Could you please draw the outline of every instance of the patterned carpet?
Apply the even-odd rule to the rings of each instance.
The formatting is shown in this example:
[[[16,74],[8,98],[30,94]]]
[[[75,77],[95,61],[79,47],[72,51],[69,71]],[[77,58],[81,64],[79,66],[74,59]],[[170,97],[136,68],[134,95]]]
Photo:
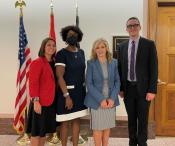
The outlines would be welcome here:
[[[148,140],[148,146],[175,146],[175,137],[157,137],[157,138],[152,140]],[[10,135],[0,135],[0,146],[19,146],[16,143],[16,139],[19,137],[15,135],[16,136]],[[128,146],[128,139],[126,138],[110,138],[109,142],[109,146]],[[93,142],[92,138],[89,138],[88,141],[85,146],[93,146]],[[69,142],[68,141],[68,146],[72,146],[73,145]],[[45,145],[48,146],[50,145]],[[59,146],[61,145],[56,145]]]

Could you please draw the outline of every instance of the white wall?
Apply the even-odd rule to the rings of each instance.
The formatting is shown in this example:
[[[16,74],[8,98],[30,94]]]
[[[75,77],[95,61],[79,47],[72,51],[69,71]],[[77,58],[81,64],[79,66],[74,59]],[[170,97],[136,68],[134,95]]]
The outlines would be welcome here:
[[[144,12],[143,8],[144,0],[78,0],[79,9],[80,27],[84,33],[84,37],[81,43],[81,47],[85,50],[86,55],[86,59],[88,59],[90,55],[91,46],[95,39],[99,37],[105,37],[109,42],[111,48],[112,46],[112,35],[127,35],[125,31],[125,24],[127,19],[132,16],[137,16],[140,20],[141,24],[146,21],[142,18],[144,18]],[[16,94],[16,90],[15,86],[16,82],[16,76],[18,68],[18,62],[17,58],[18,50],[18,38],[19,16],[19,9],[15,9],[14,5],[15,1],[13,0],[0,0],[0,51],[1,49],[0,58],[0,69],[1,67],[0,76],[0,114],[13,114]],[[50,11],[50,0],[26,0],[27,7],[24,8],[24,22],[27,35],[32,54],[32,58],[36,58],[38,50],[43,39],[48,36],[49,29]],[[61,28],[67,25],[75,24],[75,0],[55,0],[54,3],[55,29],[56,29],[58,49],[64,47],[64,42],[62,42],[59,33]],[[125,116],[126,114],[124,106],[121,100],[121,106],[117,110],[117,114],[120,116]]]

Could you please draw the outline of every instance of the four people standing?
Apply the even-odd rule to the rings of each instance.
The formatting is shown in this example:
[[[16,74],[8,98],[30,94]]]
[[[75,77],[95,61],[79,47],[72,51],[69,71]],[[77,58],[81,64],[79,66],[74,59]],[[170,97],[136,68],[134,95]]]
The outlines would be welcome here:
[[[129,143],[129,146],[147,146],[147,135],[148,117],[149,111],[150,101],[153,100],[157,91],[158,69],[158,62],[156,48],[154,42],[145,38],[141,37],[139,34],[141,28],[139,20],[135,17],[132,17],[127,20],[126,29],[129,34],[129,41],[120,44],[119,49],[119,71],[121,83],[121,89],[120,96],[124,98],[125,105],[128,116]]]
[[[43,40],[39,53],[39,58],[33,61],[30,67],[29,76],[29,84],[31,100],[29,111],[28,120],[27,133],[31,133],[32,136],[31,141],[31,146],[44,146],[45,138],[46,133],[55,133],[56,123],[57,122],[61,122],[60,131],[62,146],[67,146],[68,130],[68,124],[71,120],[72,128],[72,136],[73,146],[77,146],[79,137],[80,127],[80,117],[86,116],[88,113],[87,107],[90,107],[90,126],[93,131],[95,146],[107,146],[111,128],[115,127],[116,108],[119,104],[118,93],[123,98],[128,116],[129,142],[129,146],[147,146],[147,130],[150,101],[154,99],[157,90],[158,68],[157,54],[155,45],[153,41],[143,38],[139,34],[141,28],[139,20],[135,16],[128,19],[126,25],[126,29],[130,36],[129,40],[120,44],[119,48],[118,61],[112,58],[112,55],[109,50],[108,42],[104,39],[99,39],[94,42],[91,54],[91,58],[87,63],[86,84],[85,88],[85,60],[84,51],[76,46],[82,40],[83,34],[81,30],[75,26],[70,26],[64,27],[61,31],[62,40],[66,42],[67,47],[60,50],[56,55],[56,59],[54,60],[56,49],[56,44],[54,40],[50,38]],[[55,82],[56,78],[54,75],[55,71],[57,76],[56,109],[56,121],[55,120],[55,106],[54,102],[55,92]],[[54,65],[55,60],[56,72]],[[88,91],[86,95],[86,87]]]

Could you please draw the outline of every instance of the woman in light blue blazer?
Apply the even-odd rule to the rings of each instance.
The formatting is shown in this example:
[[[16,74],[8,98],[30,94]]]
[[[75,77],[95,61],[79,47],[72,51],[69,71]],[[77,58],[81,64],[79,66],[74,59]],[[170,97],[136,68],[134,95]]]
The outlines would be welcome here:
[[[86,83],[88,91],[86,96],[85,99],[85,105],[90,108],[90,126],[93,131],[93,135],[95,143],[95,146],[101,146],[101,143],[103,146],[107,146],[108,144],[109,137],[110,133],[110,128],[111,128],[115,127],[116,113],[116,108],[119,104],[118,94],[119,92],[120,87],[120,83],[118,71],[118,64],[116,59],[112,59],[112,56],[109,50],[109,46],[107,41],[104,39],[99,39],[94,42],[91,54],[91,58],[87,63]]]

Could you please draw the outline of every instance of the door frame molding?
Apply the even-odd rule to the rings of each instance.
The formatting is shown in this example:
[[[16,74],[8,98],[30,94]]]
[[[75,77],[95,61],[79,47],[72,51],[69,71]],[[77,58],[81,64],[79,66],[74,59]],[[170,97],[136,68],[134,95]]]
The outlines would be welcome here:
[[[156,44],[157,23],[157,17],[158,11],[158,7],[162,7],[164,6],[168,7],[175,6],[175,0],[148,0],[148,13],[147,30],[147,34],[148,38],[154,40]],[[156,112],[155,108],[157,103],[156,104],[155,99],[151,104],[151,105],[149,116],[149,120],[151,121],[155,121],[156,123]],[[163,85],[158,84],[158,91],[157,96],[161,96],[160,94],[162,91],[161,92],[162,86]]]
[[[156,24],[157,18],[157,9],[158,5],[157,4],[157,0],[150,0],[146,1],[148,2],[148,12],[147,16],[148,14],[147,21],[147,37],[150,39],[155,41],[156,43],[156,26],[157,22]],[[154,99],[151,103],[150,109],[149,112],[149,121],[153,121],[157,120],[155,118],[155,101]]]
[[[147,31],[148,29],[147,35],[148,33],[148,38],[152,39],[152,40],[156,41],[156,37],[157,23],[157,13],[158,7],[165,6],[170,6],[168,7],[175,6],[175,0],[148,0],[148,22],[147,26],[148,24],[147,28],[148,27]]]

